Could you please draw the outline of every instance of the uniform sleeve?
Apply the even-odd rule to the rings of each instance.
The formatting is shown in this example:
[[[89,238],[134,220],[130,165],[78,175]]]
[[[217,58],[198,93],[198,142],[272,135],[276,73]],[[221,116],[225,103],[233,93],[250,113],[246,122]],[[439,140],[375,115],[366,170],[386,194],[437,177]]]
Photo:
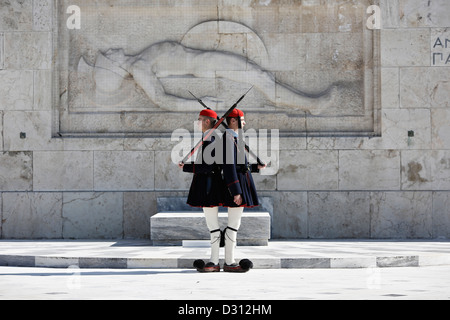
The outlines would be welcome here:
[[[223,164],[223,169],[224,181],[232,196],[238,195],[243,193],[242,192],[239,181],[236,168],[236,150],[234,142],[234,138],[225,132],[223,140],[224,155]]]
[[[192,162],[193,163],[188,163],[184,164],[183,168],[183,172],[193,173],[194,171],[194,163]]]
[[[202,156],[202,161],[198,161],[189,163],[186,163],[183,167],[183,172],[198,173],[209,173],[213,171],[216,167],[215,163],[211,164],[205,163],[203,158]],[[204,149],[212,142],[206,141],[205,141],[203,145],[201,150],[203,155],[203,153]]]

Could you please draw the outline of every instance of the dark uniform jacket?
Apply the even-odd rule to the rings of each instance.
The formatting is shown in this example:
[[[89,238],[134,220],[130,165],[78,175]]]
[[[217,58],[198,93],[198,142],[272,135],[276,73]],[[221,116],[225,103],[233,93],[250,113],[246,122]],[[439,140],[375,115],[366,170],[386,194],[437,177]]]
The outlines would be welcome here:
[[[223,198],[226,191],[223,181],[220,166],[215,163],[207,163],[203,155],[204,151],[210,144],[217,143],[220,148],[220,138],[213,134],[210,138],[210,141],[204,141],[200,150],[202,154],[197,156],[197,160],[193,163],[186,163],[183,167],[183,172],[190,172],[194,174],[193,179],[191,184],[187,201],[187,204],[194,207],[210,207],[221,206],[223,203]],[[211,154],[213,158],[215,155],[214,149]]]
[[[226,130],[222,137],[224,157],[222,168],[225,185],[227,189],[223,201],[223,206],[226,207],[254,207],[259,205],[258,198],[254,182],[251,173],[257,171],[257,165],[250,165],[247,160],[245,153],[242,158],[245,161],[238,161],[238,153],[244,151],[238,149],[238,143],[237,134],[232,130]],[[239,206],[234,202],[234,196],[240,194],[242,197],[242,204]]]

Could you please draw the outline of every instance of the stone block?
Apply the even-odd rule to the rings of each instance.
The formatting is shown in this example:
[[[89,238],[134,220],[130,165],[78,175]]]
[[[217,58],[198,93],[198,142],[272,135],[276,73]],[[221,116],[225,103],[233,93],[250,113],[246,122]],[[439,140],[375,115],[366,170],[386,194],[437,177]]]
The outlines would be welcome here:
[[[433,181],[434,177],[433,172],[433,157],[431,151],[421,150],[405,150],[401,152],[401,190],[431,190],[433,187]]]
[[[178,259],[168,258],[167,259],[163,258],[158,259],[156,258],[152,259],[138,258],[127,258],[127,268],[130,269],[165,269],[184,268],[178,265]],[[190,258],[191,264],[187,263],[186,268],[192,267],[192,260]]]
[[[34,32],[26,33],[5,33],[5,68],[14,69],[50,69],[52,64],[52,34],[49,32]]]
[[[0,69],[1,71],[4,67],[4,34],[2,33],[0,33]]]
[[[370,194],[366,192],[310,192],[308,195],[308,203],[309,213],[308,218],[309,232],[308,236],[311,238],[370,238]]]
[[[338,189],[338,151],[323,150],[286,151],[280,150],[280,168],[277,177],[278,190],[334,190]]]
[[[4,112],[0,111],[0,141],[3,141],[3,113]],[[3,142],[0,146],[0,151],[3,151]]]
[[[94,154],[94,189],[99,191],[140,190],[154,190],[154,152],[150,151],[133,152],[125,151],[96,151]]]
[[[63,222],[63,238],[68,239],[121,239],[123,236],[123,193],[63,193],[63,208],[62,212]]]
[[[400,190],[400,152],[393,150],[389,150],[385,151],[381,150],[341,150],[339,153],[339,188],[342,190]]]
[[[438,108],[440,109],[435,109],[431,110],[431,116],[432,138],[432,149],[450,149],[450,139],[448,138],[450,135],[450,110],[444,109]]]
[[[0,110],[33,110],[33,71],[0,70]],[[0,38],[0,44],[1,42],[1,36]]]
[[[436,150],[432,152],[430,160],[431,162],[432,189],[437,191],[444,190],[450,190],[450,150]]]
[[[450,189],[450,152],[447,150],[420,150],[415,151],[402,151],[402,165],[401,169],[402,175],[402,190],[435,190],[437,191]]]
[[[379,267],[418,267],[419,265],[419,256],[402,256],[398,257],[395,256],[391,257],[377,257],[376,260],[376,266]]]
[[[84,137],[80,138],[62,139],[63,150],[68,151],[110,151],[114,150],[119,151],[123,151],[124,147],[124,139],[120,138],[115,139],[113,138],[92,138]],[[54,140],[59,141],[59,139],[53,139],[52,142],[54,142]]]
[[[47,70],[36,70],[34,74],[34,110],[39,111],[52,111],[52,78],[51,71]]]
[[[381,113],[381,121],[383,124],[381,131],[381,136],[368,139],[363,138],[345,139],[338,139],[341,141],[336,141],[335,146],[344,149],[350,149],[348,148],[373,150],[382,149],[392,150],[399,149],[429,149],[432,141],[431,117],[431,113],[429,109],[398,109],[384,109]],[[414,137],[409,137],[409,131],[414,131]]]
[[[386,0],[379,0],[379,4],[381,11],[381,16],[382,18],[381,23],[381,27],[384,29],[388,29],[397,28],[399,27],[400,13],[399,15],[398,1]]]
[[[432,237],[432,192],[419,191],[415,192],[376,192],[371,195],[371,238],[407,238],[411,239],[418,238],[428,239]]]
[[[74,273],[79,264],[79,258],[77,257],[71,258],[73,257],[61,257],[55,256],[57,257],[45,256],[35,256],[35,265],[32,267],[53,268],[75,268]]]
[[[31,152],[5,152],[0,154],[0,191],[31,191],[33,188],[33,157]]]
[[[158,200],[164,198],[169,199],[168,202],[177,203],[186,203],[187,193],[186,191],[174,192],[160,192],[156,191],[154,192],[124,192],[124,205],[123,210],[124,220],[123,224],[124,228],[124,238],[139,239],[150,239],[150,217],[165,210],[157,210],[160,208]]]
[[[450,65],[447,67],[425,68],[402,68],[400,71],[400,98],[401,108],[448,108],[450,105]]]
[[[282,192],[273,192],[267,193],[271,196],[273,203],[272,236],[275,239],[289,239],[308,238],[308,192],[290,192],[284,191]]]
[[[210,235],[206,223],[203,212],[161,212],[151,217],[151,239],[154,245],[181,245],[183,240],[210,240]],[[267,245],[270,238],[270,216],[268,212],[244,212],[237,239],[238,245]],[[227,226],[228,214],[219,212],[219,223],[222,230]]]
[[[435,0],[431,1],[413,0],[401,0],[398,1],[399,17],[399,26],[412,28],[449,27],[448,18],[450,14],[450,9],[446,0]],[[396,1],[389,1],[389,6],[393,6]]]
[[[33,153],[33,182],[34,190],[39,191],[92,191],[94,186],[93,183],[93,152],[87,151],[74,151],[40,152]]]
[[[33,31],[51,31],[52,27],[53,17],[52,18],[53,0],[33,0]]]
[[[383,67],[404,66],[430,66],[430,49],[429,44],[430,34],[428,29],[401,29],[391,30],[381,30],[381,64]]]
[[[124,207],[123,211],[124,219],[124,238],[137,238],[141,239],[146,238],[146,239],[150,238],[150,217],[157,213],[156,204],[156,194],[153,192],[124,192]]]
[[[102,258],[94,257],[80,257],[79,260],[79,267],[82,268],[96,268],[119,269],[126,269],[127,267],[127,258],[116,258],[100,257]]]
[[[330,258],[281,258],[281,268],[287,268],[306,269],[310,269],[317,268],[326,269],[330,268]]]
[[[432,209],[433,207],[432,218],[432,232],[433,238],[442,239],[442,238],[446,239],[450,238],[450,192],[434,192],[433,195],[433,202]]]
[[[0,258],[0,266],[5,266],[24,267],[35,267],[35,256],[27,256],[7,255],[1,255]]]
[[[51,131],[52,115],[50,111],[26,111],[22,112],[14,111],[4,111],[4,146],[5,150],[18,151],[29,151],[42,150],[46,151],[62,149],[63,141],[59,139],[52,139]]]
[[[183,172],[176,164],[172,162],[171,157],[171,151],[160,151],[155,153],[155,190],[189,190],[193,178],[193,174]]]
[[[3,215],[3,200],[2,193],[0,193],[0,217],[2,217]],[[2,219],[0,218],[0,239],[2,239],[3,238],[2,233]]]
[[[9,239],[57,239],[62,237],[62,193],[4,193],[3,198],[2,237]]]
[[[399,108],[399,101],[400,97],[399,92],[399,68],[381,68],[381,90],[382,108],[383,110],[388,109],[395,108],[393,109]]]
[[[431,142],[431,117],[430,110],[426,109],[387,109],[382,111],[382,123],[383,123],[381,139],[369,141],[368,143],[372,148],[389,149],[429,149]],[[414,136],[409,138],[408,134],[410,130],[414,131]]]
[[[376,257],[365,257],[361,255],[361,256],[354,257],[338,258],[330,258],[330,268],[372,268],[376,267]]]
[[[10,0],[12,1],[3,2],[0,8],[0,31],[29,31],[32,29],[33,11],[33,1]]]

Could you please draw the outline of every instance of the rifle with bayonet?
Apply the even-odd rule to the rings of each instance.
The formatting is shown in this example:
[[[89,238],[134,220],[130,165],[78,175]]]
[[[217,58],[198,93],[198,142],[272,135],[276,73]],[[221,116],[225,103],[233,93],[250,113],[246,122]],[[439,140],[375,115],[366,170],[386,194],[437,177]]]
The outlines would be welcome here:
[[[251,150],[250,149],[248,145],[244,143],[245,150],[254,158],[255,158],[258,164],[258,165],[265,166],[266,164]],[[203,103],[203,101],[195,96],[192,92],[188,90],[189,93],[205,108],[211,110],[207,105]],[[224,122],[223,121],[221,122],[222,126],[226,129],[229,129],[228,125]],[[220,120],[219,116],[218,118],[217,116],[217,120]]]
[[[209,138],[213,133],[215,129],[216,129],[222,124],[225,119],[237,106],[244,98],[253,87],[253,86],[231,107],[227,111],[222,117],[218,119],[216,123],[211,130],[208,131],[204,136],[195,146],[190,152],[190,153],[185,156],[181,162],[181,163],[185,164],[187,160],[189,160],[196,151],[202,146],[203,142]]]

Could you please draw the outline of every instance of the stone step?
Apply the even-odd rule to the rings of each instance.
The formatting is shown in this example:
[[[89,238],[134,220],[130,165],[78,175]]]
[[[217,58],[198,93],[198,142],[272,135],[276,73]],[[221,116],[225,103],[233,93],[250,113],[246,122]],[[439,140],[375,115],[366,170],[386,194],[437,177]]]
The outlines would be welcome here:
[[[236,260],[249,259],[254,263],[254,269],[304,268],[308,269],[321,268],[374,268],[397,267],[420,267],[450,265],[450,241],[446,240],[381,240],[352,239],[348,240],[314,240],[270,241],[268,246],[241,246],[236,249]],[[210,253],[208,248],[192,247],[155,247],[150,240],[0,240],[0,266],[42,267],[65,268],[76,270],[76,268],[151,269],[193,269],[193,261],[197,259],[208,260]],[[224,251],[221,247],[220,256],[220,262],[223,266]]]
[[[151,217],[150,229],[151,239],[154,246],[181,246],[184,240],[210,240],[210,234],[206,224],[203,212],[194,212],[174,211],[172,212],[161,212]],[[267,212],[244,212],[241,222],[241,226],[238,233],[237,240],[237,245],[248,246],[267,246],[270,238],[270,214]],[[224,212],[219,212],[219,223],[222,230],[227,226],[228,213]]]

